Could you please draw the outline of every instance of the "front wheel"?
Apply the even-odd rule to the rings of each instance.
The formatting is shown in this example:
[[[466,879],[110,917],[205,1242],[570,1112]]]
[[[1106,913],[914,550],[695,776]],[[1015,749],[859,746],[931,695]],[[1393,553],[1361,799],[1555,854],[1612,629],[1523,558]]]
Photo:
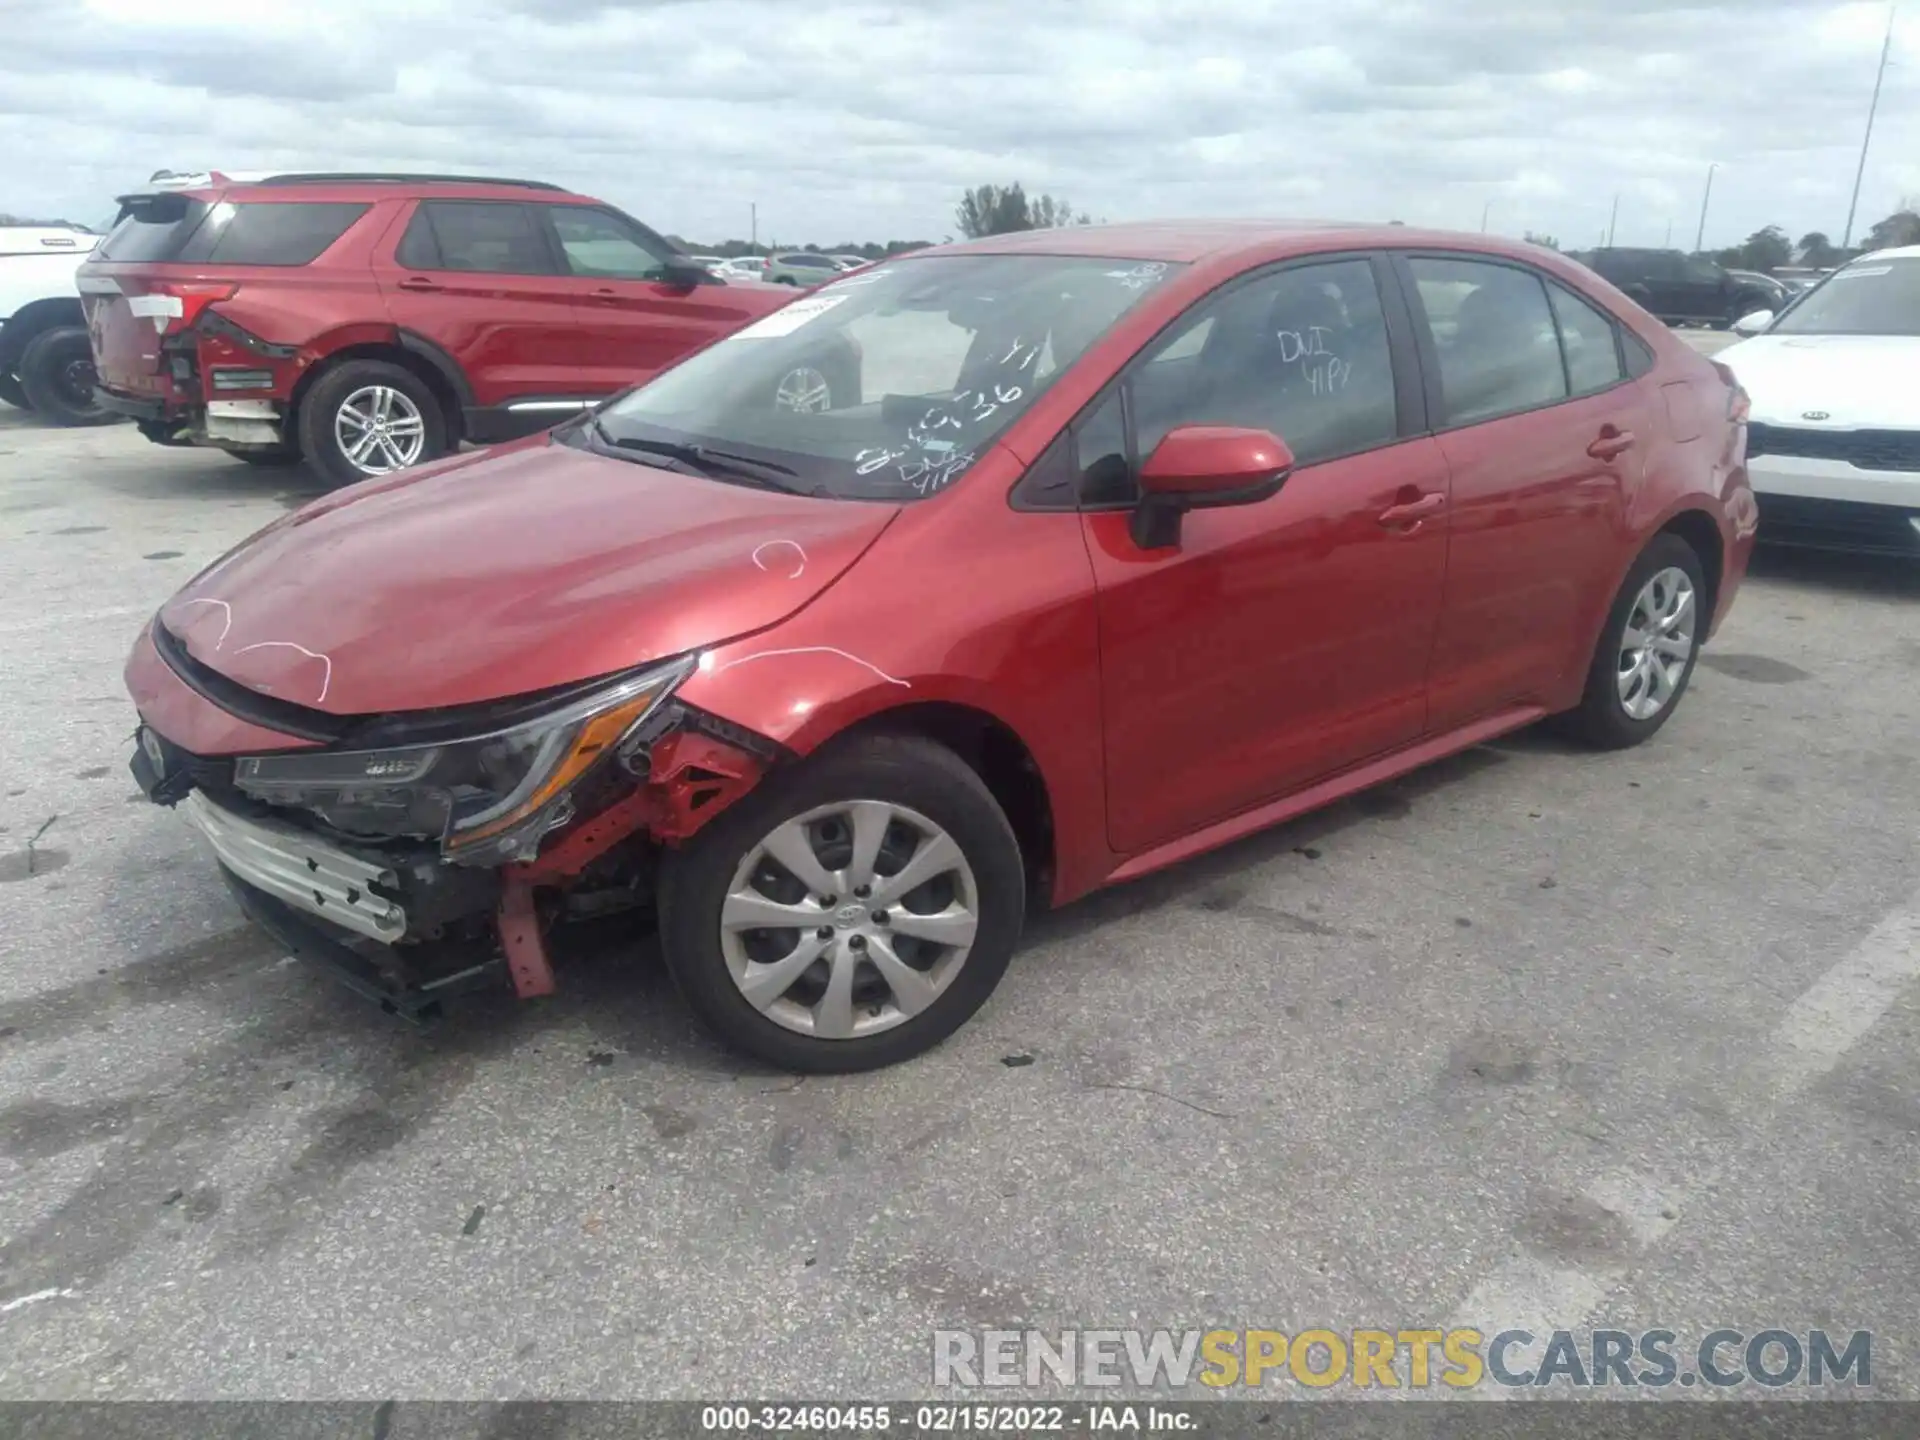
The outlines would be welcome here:
[[[17,372],[27,406],[52,424],[70,427],[96,426],[112,422],[118,417],[99,403],[95,392],[96,376],[88,332],[80,326],[48,328],[29,342],[21,356]]]
[[[1646,741],[1668,721],[1686,691],[1709,621],[1702,564],[1693,547],[1675,534],[1663,533],[1653,538],[1630,570],[1611,609],[1590,666],[1585,692],[1579,707],[1560,718],[1565,729],[1599,749],[1622,749]]]
[[[1022,852],[1004,814],[977,773],[945,747],[913,737],[873,736],[848,742],[773,777],[667,859],[660,878],[660,931],[667,967],[693,1010],[726,1044],[766,1062],[796,1072],[843,1073],[877,1068],[918,1055],[951,1035],[986,1001],[1008,966],[1025,910]]]
[[[384,360],[350,360],[323,374],[302,400],[297,419],[298,448],[332,489],[436,459],[449,449],[447,421],[433,392],[420,378],[402,366]]]

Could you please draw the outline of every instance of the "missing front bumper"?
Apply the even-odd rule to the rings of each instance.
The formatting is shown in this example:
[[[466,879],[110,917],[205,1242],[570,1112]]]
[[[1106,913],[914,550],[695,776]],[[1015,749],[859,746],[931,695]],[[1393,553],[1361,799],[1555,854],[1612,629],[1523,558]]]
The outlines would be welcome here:
[[[393,896],[401,883],[396,871],[346,851],[290,824],[235,815],[195,791],[184,800],[182,810],[209,842],[224,869],[283,904],[370,939],[389,945],[407,935],[407,912]]]

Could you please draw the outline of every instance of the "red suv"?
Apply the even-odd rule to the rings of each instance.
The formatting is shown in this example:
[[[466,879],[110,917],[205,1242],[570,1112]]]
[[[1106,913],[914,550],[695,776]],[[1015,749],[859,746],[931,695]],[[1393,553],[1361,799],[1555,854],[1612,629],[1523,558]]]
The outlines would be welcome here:
[[[102,402],[161,444],[211,444],[257,464],[306,460],[336,486],[433,459],[465,440],[486,443],[541,430],[793,300],[791,289],[720,280],[647,228],[608,205],[537,182],[398,175],[292,174],[239,182],[215,173],[202,185],[121,196],[121,220],[78,273]],[[847,359],[826,372],[787,378],[784,402],[844,383]]]
[[[1211,223],[1038,231],[920,252],[844,277],[551,434],[370,482],[286,516],[206,569],[160,611],[137,642],[126,674],[142,720],[135,779],[201,828],[243,907],[284,942],[399,1010],[419,1011],[478,975],[534,995],[552,988],[545,936],[570,918],[655,903],[665,961],[696,1012],[739,1048],[799,1070],[850,1070],[896,1061],[939,1041],[983,1003],[1006,969],[1027,911],[1134,878],[1550,715],[1601,748],[1644,742],[1677,712],[1701,646],[1735,599],[1757,531],[1740,387],[1591,271],[1531,246],[1436,231]],[[762,405],[779,377],[855,347],[859,382],[821,410]]]

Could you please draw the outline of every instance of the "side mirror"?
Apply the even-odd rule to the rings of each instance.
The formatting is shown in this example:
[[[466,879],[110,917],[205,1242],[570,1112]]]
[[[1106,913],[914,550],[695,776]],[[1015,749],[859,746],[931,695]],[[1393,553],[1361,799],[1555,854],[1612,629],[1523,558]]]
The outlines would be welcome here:
[[[1734,322],[1731,328],[1735,334],[1751,337],[1762,333],[1776,318],[1774,310],[1762,309],[1741,317]]]
[[[1294,467],[1294,457],[1285,442],[1270,432],[1251,428],[1193,425],[1169,430],[1142,466],[1139,478],[1140,495],[1131,522],[1131,538],[1144,550],[1178,545],[1181,517],[1187,510],[1252,504],[1267,499],[1281,488]]]
[[[689,290],[703,284],[712,283],[716,278],[703,266],[688,258],[678,258],[663,265],[656,282],[671,289]]]

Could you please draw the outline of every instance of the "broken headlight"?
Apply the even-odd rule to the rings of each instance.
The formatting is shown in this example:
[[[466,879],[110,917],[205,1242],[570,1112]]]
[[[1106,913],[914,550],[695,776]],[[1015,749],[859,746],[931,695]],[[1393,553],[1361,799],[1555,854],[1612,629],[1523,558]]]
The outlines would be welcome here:
[[[446,857],[459,863],[486,865],[532,856],[542,836],[573,818],[571,791],[578,780],[636,729],[691,671],[691,656],[640,672],[535,719],[508,728],[452,742],[356,751],[315,751],[242,758],[236,762],[235,785],[261,802],[310,810],[337,831],[370,838],[438,840]]]

